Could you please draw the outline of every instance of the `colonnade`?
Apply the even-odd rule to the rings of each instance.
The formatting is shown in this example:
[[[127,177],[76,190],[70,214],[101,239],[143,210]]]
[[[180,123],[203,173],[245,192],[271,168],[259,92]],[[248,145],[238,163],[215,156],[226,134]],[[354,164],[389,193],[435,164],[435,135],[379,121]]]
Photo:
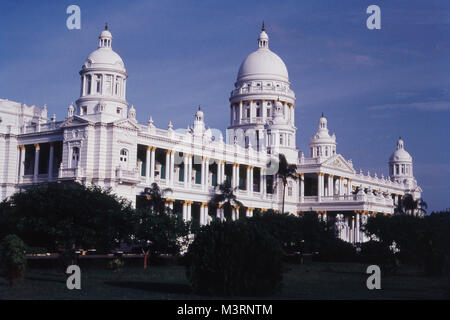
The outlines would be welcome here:
[[[18,182],[23,184],[23,178],[25,174],[26,149],[26,145],[20,145],[17,147],[18,153],[18,168],[17,166],[18,174]],[[38,144],[34,144],[34,153],[33,176],[33,182],[36,183],[38,182],[41,150],[41,146]],[[49,143],[48,169],[47,173],[49,181],[55,178],[53,174],[54,158],[54,154],[55,150],[54,143]]]

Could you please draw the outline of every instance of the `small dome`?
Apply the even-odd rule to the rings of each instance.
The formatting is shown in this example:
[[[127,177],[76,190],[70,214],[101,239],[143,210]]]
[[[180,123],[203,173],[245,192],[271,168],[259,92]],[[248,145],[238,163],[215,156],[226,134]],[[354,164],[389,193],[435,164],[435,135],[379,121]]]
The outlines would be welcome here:
[[[110,30],[103,30],[100,35],[100,38],[107,38],[112,39],[112,34],[108,31]]]
[[[402,139],[400,137],[397,143],[397,150],[393,153],[389,159],[390,162],[412,162],[412,158],[410,154],[404,149],[404,143]]]
[[[260,40],[269,40],[268,34],[263,30],[260,34],[259,39]]]
[[[412,158],[411,156],[406,150],[402,149],[398,149],[391,155],[390,160],[392,162],[403,161],[408,162],[412,162]]]

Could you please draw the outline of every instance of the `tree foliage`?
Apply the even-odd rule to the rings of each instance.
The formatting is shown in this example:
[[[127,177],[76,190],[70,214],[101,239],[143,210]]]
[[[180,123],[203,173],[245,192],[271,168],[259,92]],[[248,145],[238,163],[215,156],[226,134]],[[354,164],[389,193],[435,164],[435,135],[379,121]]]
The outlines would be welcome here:
[[[297,180],[298,176],[297,175],[297,166],[294,164],[289,164],[284,154],[279,154],[279,159],[277,176],[281,179],[283,186],[282,208],[282,213],[284,213],[285,203],[285,196],[286,186],[288,182],[288,178],[289,179]]]
[[[278,242],[265,231],[256,224],[252,224],[245,220],[221,223],[216,221],[210,225],[201,228],[194,241],[189,247],[187,257],[188,264],[187,273],[189,279],[195,292],[201,294],[220,296],[256,296],[272,294],[280,288],[282,277],[282,251]]]
[[[20,238],[15,235],[7,235],[3,240],[1,246],[2,251],[2,255],[1,260],[5,267],[7,276],[11,285],[13,286],[14,280],[23,278],[26,265],[26,247],[24,242]]]
[[[185,223],[181,217],[172,213],[170,209],[167,208],[163,213],[158,213],[148,208],[142,208],[136,210],[135,222],[134,223],[135,228],[134,233],[134,243],[143,249],[144,252],[149,252],[153,255],[168,254],[172,254],[176,255],[180,253],[180,248],[186,243],[189,232],[189,224]]]
[[[225,214],[228,214],[227,220],[231,220],[229,215],[234,207],[240,207],[244,205],[237,199],[235,192],[238,188],[233,188],[226,183],[224,183],[215,187],[216,191],[218,189],[219,193],[214,194],[209,202],[210,205],[215,206],[221,205],[224,210]]]
[[[379,214],[369,219],[363,230],[369,235],[375,236],[385,247],[390,248],[394,243],[397,250],[396,256],[404,263],[422,264],[427,272],[433,274],[442,274],[448,266],[448,262],[450,255],[450,213],[433,213],[422,218],[410,215],[401,215],[386,216]]]
[[[29,187],[15,194],[0,204],[0,237],[10,233],[16,234],[29,245],[35,247],[45,247],[50,250],[71,248],[74,244],[85,248],[94,247],[98,250],[108,250],[117,246],[121,240],[126,240],[132,234],[132,223],[134,211],[129,202],[99,187],[89,187],[76,183],[50,183]]]

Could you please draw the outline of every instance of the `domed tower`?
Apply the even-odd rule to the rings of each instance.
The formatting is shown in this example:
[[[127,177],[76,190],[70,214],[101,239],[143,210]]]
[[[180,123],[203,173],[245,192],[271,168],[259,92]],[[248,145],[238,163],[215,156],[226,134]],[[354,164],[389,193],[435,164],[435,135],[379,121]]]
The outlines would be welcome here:
[[[310,148],[310,156],[313,158],[322,157],[327,158],[332,156],[336,154],[336,137],[334,133],[331,137],[329,131],[327,127],[327,121],[322,112],[322,116],[319,120],[317,133],[312,137],[311,137],[309,146]]]
[[[270,153],[284,152],[290,162],[296,161],[297,155],[295,136],[296,129],[294,124],[295,116],[294,110],[295,94],[290,88],[289,76],[286,66],[280,57],[269,49],[269,38],[263,23],[263,27],[258,39],[258,49],[247,56],[240,67],[234,89],[231,93],[230,99],[230,125],[227,130],[227,142],[236,142],[246,148],[251,142],[252,148]],[[278,100],[278,109],[274,108]],[[275,120],[275,111],[277,116]]]
[[[82,116],[98,115],[103,120],[112,121],[123,118],[127,118],[128,112],[128,104],[126,100],[126,82],[128,76],[122,59],[112,48],[112,35],[106,25],[99,37],[99,42],[98,49],[92,52],[87,58],[80,71],[81,79],[81,92],[80,97],[76,102],[76,114]]]
[[[397,143],[397,148],[391,156],[389,160],[389,174],[391,178],[395,181],[405,183],[410,183],[413,187],[417,184],[414,178],[413,173],[413,163],[411,155],[404,149],[404,142],[400,137]]]

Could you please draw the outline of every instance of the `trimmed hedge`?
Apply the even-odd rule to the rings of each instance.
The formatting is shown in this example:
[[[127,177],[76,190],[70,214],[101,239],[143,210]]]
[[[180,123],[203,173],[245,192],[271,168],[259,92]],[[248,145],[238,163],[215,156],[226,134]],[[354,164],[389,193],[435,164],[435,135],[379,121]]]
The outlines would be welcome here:
[[[201,228],[194,241],[189,247],[187,255],[187,275],[195,293],[199,294],[217,296],[263,296],[272,294],[281,288],[282,276],[282,250],[279,243],[263,229],[254,224],[244,221],[222,223],[216,222]]]

